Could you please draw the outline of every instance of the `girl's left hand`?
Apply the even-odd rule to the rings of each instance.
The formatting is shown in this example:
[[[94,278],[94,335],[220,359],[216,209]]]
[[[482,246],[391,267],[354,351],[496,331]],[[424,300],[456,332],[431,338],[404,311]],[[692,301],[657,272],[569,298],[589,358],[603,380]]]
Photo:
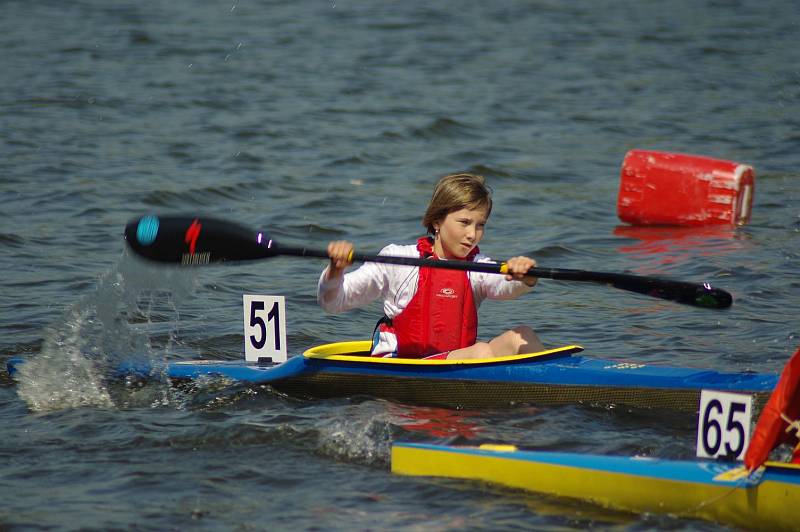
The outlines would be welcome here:
[[[505,277],[508,281],[515,280],[524,282],[530,286],[534,286],[538,280],[538,278],[532,277],[526,277],[525,275],[529,269],[536,267],[537,263],[534,259],[522,256],[518,256],[510,259],[506,262],[508,273]]]

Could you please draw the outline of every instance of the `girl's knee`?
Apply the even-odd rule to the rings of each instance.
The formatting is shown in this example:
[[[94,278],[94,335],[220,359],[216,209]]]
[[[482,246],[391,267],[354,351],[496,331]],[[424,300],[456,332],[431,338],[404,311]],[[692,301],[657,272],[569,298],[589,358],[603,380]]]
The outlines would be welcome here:
[[[513,328],[509,332],[513,335],[517,353],[527,353],[543,351],[545,348],[535,331],[527,326],[521,325]]]
[[[526,338],[535,337],[536,335],[534,330],[528,326],[523,325],[519,325],[511,329],[510,332],[512,332],[518,336],[522,338]]]

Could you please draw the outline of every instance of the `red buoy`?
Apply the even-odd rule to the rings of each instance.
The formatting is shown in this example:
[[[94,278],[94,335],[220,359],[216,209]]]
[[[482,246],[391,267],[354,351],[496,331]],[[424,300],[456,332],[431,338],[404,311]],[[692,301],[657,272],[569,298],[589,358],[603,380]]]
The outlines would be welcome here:
[[[742,225],[749,222],[754,191],[754,171],[751,166],[729,161],[694,155],[644,150],[630,150],[625,156],[621,170],[621,180],[617,206],[619,219],[633,225],[665,225],[696,226],[718,224]]]

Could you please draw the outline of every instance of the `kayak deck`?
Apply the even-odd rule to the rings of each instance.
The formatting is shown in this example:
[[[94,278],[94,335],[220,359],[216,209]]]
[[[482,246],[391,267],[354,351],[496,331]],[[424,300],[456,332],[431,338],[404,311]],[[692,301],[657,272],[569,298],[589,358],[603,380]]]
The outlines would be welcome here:
[[[442,477],[479,480],[527,491],[584,500],[609,508],[640,513],[657,513],[709,520],[730,525],[769,530],[796,530],[800,519],[800,465],[770,463],[752,479],[748,477],[741,464],[709,461],[679,461],[644,458],[534,451],[521,451],[512,446],[457,447],[450,446],[406,443],[395,443],[392,448],[391,472],[402,475]]]
[[[368,340],[323,345],[306,351],[304,356],[308,370],[272,385],[288,394],[324,397],[370,395],[400,402],[457,408],[494,408],[520,404],[553,405],[567,404],[618,405],[697,412],[702,389],[754,393],[754,407],[761,408],[777,381],[777,375],[737,373],[723,373],[705,369],[667,367],[575,356],[583,348],[573,345],[534,354],[510,356],[493,359],[453,361],[388,358],[366,358],[348,355],[353,352],[367,352],[371,344]]]
[[[206,377],[221,377],[247,384],[268,385],[286,394],[298,397],[326,398],[365,395],[406,403],[457,408],[505,407],[522,404],[551,405],[580,403],[594,405],[621,405],[697,412],[701,390],[706,389],[754,394],[754,408],[761,408],[777,381],[777,374],[725,373],[704,369],[669,367],[590,358],[574,355],[583,349],[575,344],[537,353],[477,360],[427,360],[392,358],[374,358],[367,356],[371,344],[368,340],[321,345],[278,364],[258,364],[241,361],[195,361],[127,363],[117,368],[117,376],[137,375],[143,378],[190,380]],[[13,372],[16,363],[10,360],[9,369]]]

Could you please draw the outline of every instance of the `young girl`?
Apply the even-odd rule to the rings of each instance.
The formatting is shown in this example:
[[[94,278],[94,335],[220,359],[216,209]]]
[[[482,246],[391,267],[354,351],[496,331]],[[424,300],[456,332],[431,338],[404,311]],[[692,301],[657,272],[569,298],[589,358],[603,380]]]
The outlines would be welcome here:
[[[485,358],[541,351],[544,347],[533,330],[526,326],[518,326],[486,342],[477,342],[477,308],[484,299],[514,299],[531,290],[538,280],[523,275],[537,263],[531,258],[518,256],[507,260],[508,275],[372,263],[366,263],[353,272],[345,274],[353,248],[350,242],[334,241],[328,244],[330,263],[321,275],[318,287],[318,302],[325,311],[333,313],[349,310],[366,304],[380,297],[384,302],[384,317],[376,329],[371,356],[450,359]],[[381,250],[381,255],[487,262],[493,261],[478,250],[492,206],[491,196],[482,176],[463,173],[445,176],[437,183],[422,222],[430,235],[419,239],[416,245],[388,245]]]

